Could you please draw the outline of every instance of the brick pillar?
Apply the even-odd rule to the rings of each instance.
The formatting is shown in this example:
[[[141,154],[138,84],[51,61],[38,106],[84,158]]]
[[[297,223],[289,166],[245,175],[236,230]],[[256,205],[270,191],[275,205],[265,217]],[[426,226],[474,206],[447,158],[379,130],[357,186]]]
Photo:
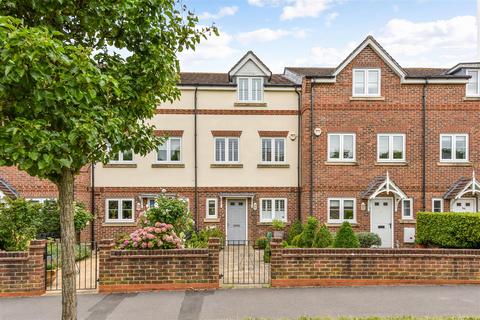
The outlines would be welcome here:
[[[104,282],[106,277],[109,278],[108,274],[111,270],[109,263],[110,252],[114,249],[115,245],[115,241],[112,239],[103,239],[98,243],[99,259],[99,289],[101,292],[101,287]]]
[[[32,240],[30,243],[28,255],[29,255],[29,262],[31,265],[31,270],[30,279],[32,291],[33,294],[44,294],[46,289],[45,268],[45,258],[46,240]]]
[[[211,264],[211,268],[212,278],[210,281],[214,284],[219,287],[219,259],[220,239],[218,238],[210,238],[208,242],[209,259]]]
[[[275,281],[278,277],[278,271],[279,273],[278,267],[281,262],[282,257],[282,239],[280,238],[273,238],[270,243],[271,255],[270,263],[271,283],[272,286],[275,286]]]

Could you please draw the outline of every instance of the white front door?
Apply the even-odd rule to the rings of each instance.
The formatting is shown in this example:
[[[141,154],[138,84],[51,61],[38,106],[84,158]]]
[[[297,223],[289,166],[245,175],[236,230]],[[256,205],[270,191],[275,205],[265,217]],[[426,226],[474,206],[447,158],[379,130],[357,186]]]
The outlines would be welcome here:
[[[458,199],[453,202],[452,209],[453,212],[475,212],[475,199]]]
[[[371,232],[378,234],[381,239],[382,243],[381,247],[385,247],[389,248],[393,247],[392,236],[393,226],[392,221],[393,203],[392,199],[373,199],[371,205]]]

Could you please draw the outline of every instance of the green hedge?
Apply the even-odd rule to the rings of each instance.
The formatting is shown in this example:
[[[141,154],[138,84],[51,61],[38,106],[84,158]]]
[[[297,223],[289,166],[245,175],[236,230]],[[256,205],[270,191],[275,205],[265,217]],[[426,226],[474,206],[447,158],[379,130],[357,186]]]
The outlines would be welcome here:
[[[421,244],[436,246],[447,248],[476,248],[480,249],[480,213],[452,213],[454,212],[444,213],[421,212],[417,214],[417,228],[416,241]]]

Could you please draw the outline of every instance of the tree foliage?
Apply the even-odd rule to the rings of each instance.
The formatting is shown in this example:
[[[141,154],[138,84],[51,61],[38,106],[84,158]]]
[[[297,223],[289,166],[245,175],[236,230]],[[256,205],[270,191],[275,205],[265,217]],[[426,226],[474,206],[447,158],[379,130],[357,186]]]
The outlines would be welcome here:
[[[43,205],[41,209],[39,218],[40,222],[36,233],[44,236],[57,237],[60,233],[60,212],[58,204],[56,201],[46,201]],[[85,228],[89,222],[93,219],[93,215],[86,209],[83,203],[75,203],[74,224],[75,231],[79,232]]]

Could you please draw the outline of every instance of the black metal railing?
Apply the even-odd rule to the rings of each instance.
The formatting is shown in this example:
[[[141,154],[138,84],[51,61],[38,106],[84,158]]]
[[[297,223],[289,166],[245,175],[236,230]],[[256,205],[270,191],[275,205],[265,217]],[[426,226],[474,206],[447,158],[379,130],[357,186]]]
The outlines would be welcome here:
[[[75,251],[76,287],[77,290],[91,290],[97,288],[98,270],[98,262],[97,247],[95,242],[80,242],[75,245]],[[62,290],[62,253],[60,240],[56,239],[54,240],[48,240],[45,252],[45,285],[47,291],[57,291]]]
[[[265,253],[265,250],[256,246],[255,241],[247,240],[227,240],[224,247],[221,249],[219,259],[221,280],[223,284],[270,284],[270,267],[268,253]]]

